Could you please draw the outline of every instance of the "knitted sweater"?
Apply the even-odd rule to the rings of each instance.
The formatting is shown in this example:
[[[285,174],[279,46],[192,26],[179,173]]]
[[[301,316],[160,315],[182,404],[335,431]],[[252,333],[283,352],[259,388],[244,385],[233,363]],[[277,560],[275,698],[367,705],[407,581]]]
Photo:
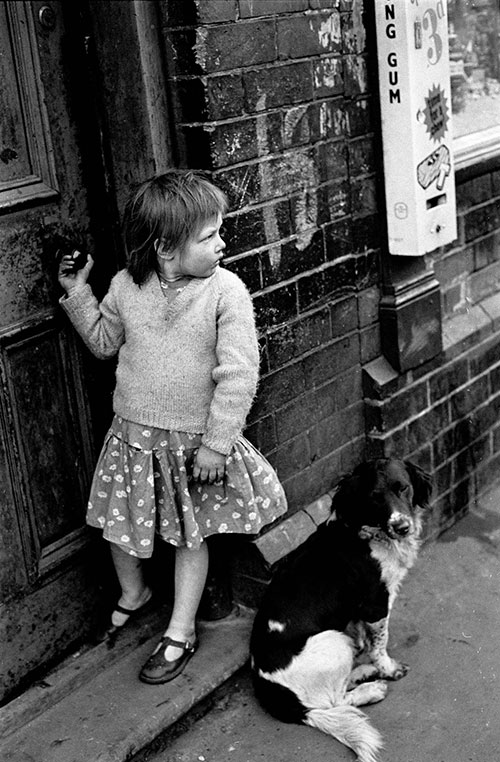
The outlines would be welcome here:
[[[257,387],[259,356],[252,302],[244,283],[232,272],[219,268],[207,279],[194,278],[172,301],[165,300],[156,273],[139,288],[125,269],[116,274],[104,299],[99,305],[88,284],[60,300],[61,304],[91,352],[103,360],[118,354],[113,405],[115,413],[126,419],[142,424],[172,430],[203,434],[203,444],[227,455],[243,427]]]

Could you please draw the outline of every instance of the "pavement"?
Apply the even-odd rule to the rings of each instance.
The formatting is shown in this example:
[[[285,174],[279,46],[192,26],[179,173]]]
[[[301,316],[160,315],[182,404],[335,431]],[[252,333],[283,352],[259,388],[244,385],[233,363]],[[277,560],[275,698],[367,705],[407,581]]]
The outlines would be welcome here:
[[[200,625],[201,647],[180,677],[166,686],[146,686],[137,680],[138,670],[156,642],[164,616],[152,615],[110,648],[106,644],[77,655],[0,712],[0,759],[4,762],[290,762],[318,761],[355,762],[353,753],[330,737],[308,727],[282,724],[265,714],[253,698],[247,666],[247,646],[253,613],[242,608],[225,620]],[[423,548],[416,564],[403,584],[391,617],[390,654],[410,665],[408,676],[391,684],[385,701],[364,709],[386,740],[380,762],[497,762],[500,751],[500,485],[488,493],[454,527]]]

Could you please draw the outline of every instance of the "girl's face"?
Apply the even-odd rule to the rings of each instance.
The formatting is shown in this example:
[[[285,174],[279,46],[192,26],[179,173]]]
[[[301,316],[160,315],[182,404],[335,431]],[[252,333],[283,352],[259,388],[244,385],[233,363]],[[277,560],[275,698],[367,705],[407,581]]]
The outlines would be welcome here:
[[[207,278],[213,274],[222,259],[225,247],[225,243],[221,237],[220,232],[222,224],[222,216],[219,214],[201,227],[195,235],[188,240],[182,251],[176,252],[176,263],[179,269],[179,273],[187,277]]]

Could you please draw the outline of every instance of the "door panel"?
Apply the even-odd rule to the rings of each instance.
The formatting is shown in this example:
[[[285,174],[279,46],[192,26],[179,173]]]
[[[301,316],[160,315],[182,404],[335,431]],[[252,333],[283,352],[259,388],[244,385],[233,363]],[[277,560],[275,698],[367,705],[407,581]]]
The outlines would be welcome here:
[[[106,262],[92,247],[88,192],[89,159],[77,114],[92,112],[81,100],[85,94],[75,91],[71,73],[78,67],[77,53],[67,40],[74,40],[75,31],[64,27],[63,2],[0,2],[0,75],[8,84],[0,95],[0,698],[5,700],[21,688],[37,668],[63,655],[66,649],[89,633],[95,622],[97,576],[91,570],[88,536],[85,526],[85,508],[94,459],[89,408],[86,391],[91,363],[59,309],[54,254],[61,237],[84,241],[97,260],[93,287],[103,289],[98,273],[114,270],[114,254],[108,249]],[[97,162],[93,168],[93,178],[100,169]],[[93,205],[101,203],[94,193]],[[105,183],[95,182],[94,189]]]

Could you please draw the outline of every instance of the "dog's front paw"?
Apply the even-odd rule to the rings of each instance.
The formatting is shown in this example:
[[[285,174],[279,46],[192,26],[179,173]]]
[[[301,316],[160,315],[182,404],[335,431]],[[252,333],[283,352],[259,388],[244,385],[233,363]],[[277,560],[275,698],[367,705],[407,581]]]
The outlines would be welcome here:
[[[409,666],[403,663],[398,662],[392,659],[390,661],[391,663],[387,665],[385,669],[381,671],[381,677],[392,680],[398,680],[402,678],[407,674],[409,670]]]

